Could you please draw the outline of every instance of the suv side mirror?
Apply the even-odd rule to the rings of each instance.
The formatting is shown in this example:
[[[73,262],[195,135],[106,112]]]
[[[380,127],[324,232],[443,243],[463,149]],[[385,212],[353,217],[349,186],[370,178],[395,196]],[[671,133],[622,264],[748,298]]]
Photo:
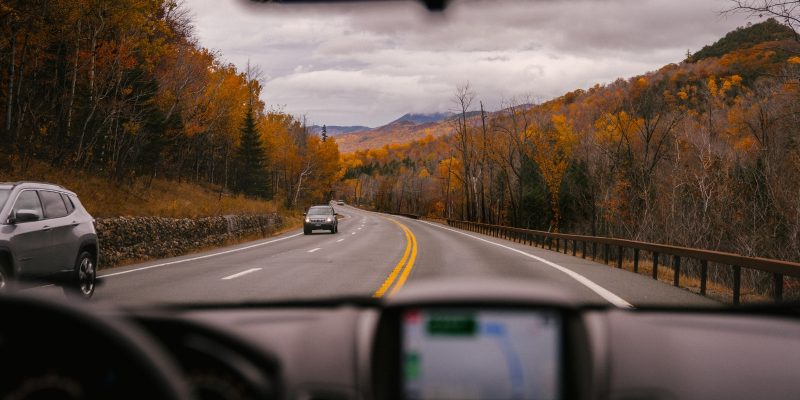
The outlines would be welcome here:
[[[41,219],[39,213],[34,210],[26,209],[20,209],[15,211],[11,222],[14,223],[26,222],[37,221]]]
[[[303,216],[306,216],[308,214],[305,212],[303,212]]]

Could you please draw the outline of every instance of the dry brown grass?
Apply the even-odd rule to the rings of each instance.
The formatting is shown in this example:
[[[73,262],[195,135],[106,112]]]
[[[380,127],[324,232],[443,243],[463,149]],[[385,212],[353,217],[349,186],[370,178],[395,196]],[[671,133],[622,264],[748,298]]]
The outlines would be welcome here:
[[[106,178],[74,170],[62,169],[55,169],[43,162],[33,162],[24,172],[17,168],[10,171],[0,171],[0,181],[10,181],[29,180],[49,182],[61,185],[77,193],[83,204],[94,217],[133,216],[153,216],[189,218],[230,214],[261,214],[279,212],[286,217],[297,218],[296,213],[280,210],[274,202],[247,198],[240,195],[220,194],[220,188],[209,185],[154,179],[148,188],[148,179],[138,178],[126,184],[120,184]]]

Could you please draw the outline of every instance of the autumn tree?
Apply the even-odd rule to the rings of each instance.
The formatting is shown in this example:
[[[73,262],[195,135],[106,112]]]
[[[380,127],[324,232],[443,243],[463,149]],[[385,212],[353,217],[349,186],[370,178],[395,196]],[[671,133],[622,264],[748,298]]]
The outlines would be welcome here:
[[[543,177],[549,193],[552,216],[550,224],[550,230],[558,232],[561,219],[561,213],[560,200],[562,183],[572,157],[572,153],[577,141],[572,125],[564,115],[553,115],[550,123],[545,126],[530,127],[526,134],[532,138],[532,146],[527,149],[529,157],[534,160]]]

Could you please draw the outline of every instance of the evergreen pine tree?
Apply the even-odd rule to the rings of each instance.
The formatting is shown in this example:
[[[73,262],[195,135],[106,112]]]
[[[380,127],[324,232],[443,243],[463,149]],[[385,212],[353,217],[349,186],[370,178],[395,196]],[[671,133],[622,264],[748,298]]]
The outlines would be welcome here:
[[[267,184],[265,163],[266,163],[264,151],[259,133],[256,126],[254,113],[252,107],[248,107],[241,130],[241,137],[237,155],[239,167],[237,190],[251,196],[266,197],[267,191],[266,183]]]
[[[323,125],[322,130],[321,137],[322,135],[322,141],[324,142],[326,141],[328,137],[326,125]]]

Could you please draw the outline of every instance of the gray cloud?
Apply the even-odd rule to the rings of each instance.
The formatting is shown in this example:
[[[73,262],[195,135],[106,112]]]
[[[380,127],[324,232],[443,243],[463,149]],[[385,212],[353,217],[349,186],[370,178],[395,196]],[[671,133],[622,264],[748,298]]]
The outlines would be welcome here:
[[[194,14],[196,30],[202,44],[221,53],[223,58],[242,67],[248,60],[264,71],[264,100],[318,124],[378,126],[407,112],[440,112],[453,108],[452,97],[455,86],[469,82],[488,108],[499,108],[504,99],[528,97],[547,99],[570,91],[657,69],[664,64],[681,61],[687,49],[696,50],[746,22],[742,17],[722,17],[717,13],[727,5],[728,0],[539,0],[458,0],[443,14],[430,14],[414,2],[398,2],[292,6],[254,3],[248,0],[184,0]]]

